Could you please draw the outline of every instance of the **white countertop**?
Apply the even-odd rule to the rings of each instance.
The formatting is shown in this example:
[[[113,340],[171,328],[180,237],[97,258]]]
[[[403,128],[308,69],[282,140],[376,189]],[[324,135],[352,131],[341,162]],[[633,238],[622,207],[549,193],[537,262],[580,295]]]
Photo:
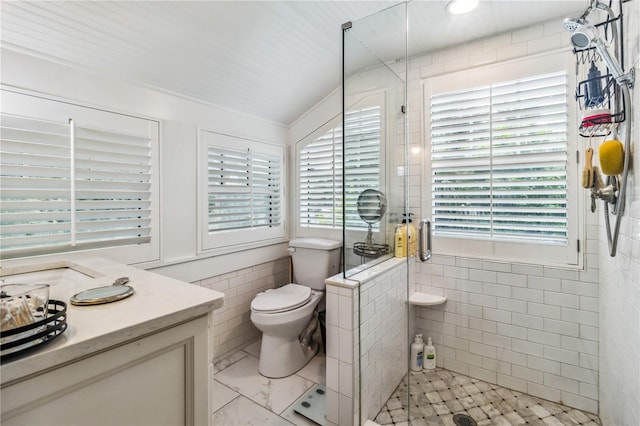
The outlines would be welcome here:
[[[48,344],[25,356],[3,363],[0,367],[0,375],[3,385],[57,365],[71,362],[102,350],[204,315],[222,306],[224,294],[216,291],[104,259],[97,258],[70,262],[59,262],[2,269],[2,278],[5,284],[16,283],[50,283],[50,299],[61,300],[67,304],[67,330]],[[112,284],[115,279],[123,276],[129,277],[129,285],[134,288],[135,294],[125,299],[108,304],[88,306],[73,306],[69,301],[71,296],[83,290]],[[33,272],[44,266],[49,270]]]

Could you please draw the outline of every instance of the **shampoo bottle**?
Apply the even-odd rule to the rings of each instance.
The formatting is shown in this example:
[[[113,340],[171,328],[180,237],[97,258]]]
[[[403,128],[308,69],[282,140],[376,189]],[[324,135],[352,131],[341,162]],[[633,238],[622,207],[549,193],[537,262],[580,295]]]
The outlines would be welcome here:
[[[403,234],[401,225],[397,225],[395,229],[394,236],[394,249],[395,257],[405,257],[406,255],[405,235]]]
[[[597,107],[604,102],[604,97],[602,89],[601,74],[594,61],[591,61],[591,66],[588,72],[587,88],[587,92],[585,97],[585,101],[586,107]]]
[[[424,351],[423,354],[424,358],[423,363],[424,369],[431,370],[436,368],[436,356],[435,347],[433,346],[431,337],[428,337],[427,343],[424,347]]]
[[[411,345],[411,371],[418,371],[422,370],[423,366],[423,353],[424,343],[422,338],[422,334],[416,334],[414,341]]]
[[[416,253],[417,249],[417,232],[412,222],[411,217],[412,213],[404,213],[403,215],[404,217],[402,221],[402,232],[404,233],[405,237],[406,252],[405,255],[412,256]]]

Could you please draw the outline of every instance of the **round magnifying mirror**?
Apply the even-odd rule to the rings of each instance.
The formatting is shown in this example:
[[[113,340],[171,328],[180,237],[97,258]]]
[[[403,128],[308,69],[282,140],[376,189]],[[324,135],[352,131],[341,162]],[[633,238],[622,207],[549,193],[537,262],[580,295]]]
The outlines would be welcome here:
[[[357,211],[362,220],[369,224],[379,222],[386,212],[386,198],[383,193],[378,190],[372,189],[365,189],[359,196],[357,200]]]
[[[385,214],[387,205],[386,198],[381,191],[373,189],[367,189],[361,192],[357,200],[357,211],[362,220],[368,224],[368,231],[365,243],[367,247],[373,246],[372,224],[379,222]]]

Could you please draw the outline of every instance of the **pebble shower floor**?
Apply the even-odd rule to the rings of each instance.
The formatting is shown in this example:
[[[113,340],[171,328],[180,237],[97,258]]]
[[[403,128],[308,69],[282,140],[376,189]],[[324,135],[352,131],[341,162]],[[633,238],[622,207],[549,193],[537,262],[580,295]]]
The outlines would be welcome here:
[[[460,374],[439,368],[434,370],[426,370],[418,372],[410,372],[401,383],[376,417],[375,422],[381,425],[405,425],[409,426],[428,425],[437,425],[456,426],[453,420],[453,414],[467,414],[475,420],[478,426],[499,425],[533,425],[537,426],[554,425],[578,425],[601,426],[600,420],[597,415],[585,412],[482,381]],[[410,381],[409,394],[407,394],[408,378]]]

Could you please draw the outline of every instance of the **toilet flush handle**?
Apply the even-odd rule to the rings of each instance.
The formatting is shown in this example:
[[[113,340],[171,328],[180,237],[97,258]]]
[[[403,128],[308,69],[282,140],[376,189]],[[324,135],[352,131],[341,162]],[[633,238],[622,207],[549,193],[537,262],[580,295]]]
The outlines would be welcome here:
[[[287,250],[289,253],[290,254],[294,253],[296,250],[296,248],[294,247],[289,247]]]

